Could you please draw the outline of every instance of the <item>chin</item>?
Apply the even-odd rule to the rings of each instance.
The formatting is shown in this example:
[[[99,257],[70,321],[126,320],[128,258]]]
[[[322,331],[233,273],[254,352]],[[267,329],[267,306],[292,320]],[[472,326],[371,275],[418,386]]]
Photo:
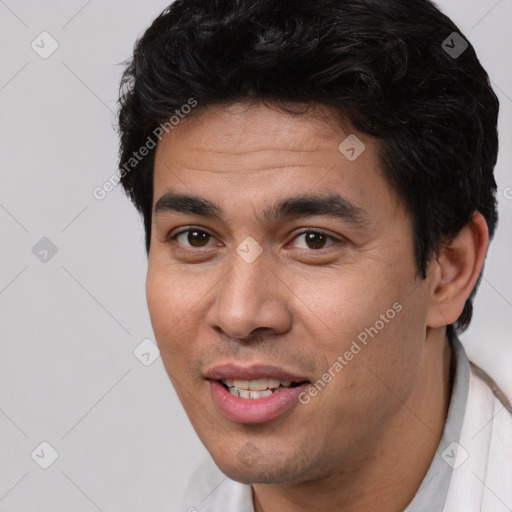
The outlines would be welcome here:
[[[297,459],[297,454],[292,454],[292,457],[281,454],[278,458],[275,454],[266,456],[262,453],[250,442],[236,453],[231,453],[227,459],[225,452],[218,458],[215,453],[211,455],[216,464],[223,473],[231,479],[244,484],[279,484],[292,481],[298,481],[307,480],[309,475],[312,471],[308,468],[304,468]]]
[[[225,465],[217,464],[222,472],[232,480],[245,484],[278,484],[286,482],[290,480],[290,478],[286,478],[286,474],[269,465],[262,464],[262,465],[256,468],[241,467],[240,465],[235,466],[231,464]]]

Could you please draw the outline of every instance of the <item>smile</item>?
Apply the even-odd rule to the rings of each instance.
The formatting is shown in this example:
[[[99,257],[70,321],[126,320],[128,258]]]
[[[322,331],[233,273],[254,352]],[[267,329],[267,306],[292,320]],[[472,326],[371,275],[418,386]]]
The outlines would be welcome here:
[[[289,388],[298,386],[299,383],[289,381],[270,378],[260,378],[262,379],[249,380],[222,379],[220,381],[233,396],[239,397],[245,399],[257,399],[269,396],[275,393],[281,392]]]
[[[311,383],[308,379],[275,366],[260,364],[246,367],[232,364],[218,366],[207,372],[205,376],[210,386],[210,396],[221,414],[226,418],[237,423],[263,423],[276,418],[291,410],[299,403],[298,397]]]

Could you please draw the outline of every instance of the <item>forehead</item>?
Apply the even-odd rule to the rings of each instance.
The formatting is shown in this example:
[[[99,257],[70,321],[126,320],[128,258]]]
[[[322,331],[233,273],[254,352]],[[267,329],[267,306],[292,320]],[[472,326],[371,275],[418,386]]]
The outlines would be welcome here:
[[[336,127],[340,123],[348,125],[345,119],[334,106],[320,103],[310,103],[290,102],[279,105],[270,101],[265,102],[254,99],[243,99],[232,102],[221,102],[203,106],[199,105],[193,110],[191,115],[185,116],[186,123],[181,123],[188,126],[201,125],[208,119],[210,124],[216,121],[219,125],[224,124],[227,119],[231,125],[237,122],[242,123],[249,118],[254,122],[261,120],[265,122],[270,119],[277,121],[286,126],[288,120],[290,127],[294,124],[294,120],[298,119],[302,121],[306,120],[310,122],[317,121],[319,126],[326,123]]]
[[[286,155],[292,160],[295,155],[298,161],[311,151],[316,151],[315,159],[320,151],[332,150],[334,144],[336,149],[343,136],[352,132],[348,124],[340,116],[335,109],[322,105],[309,105],[304,113],[291,114],[262,104],[235,103],[224,105],[214,105],[197,111],[189,117],[181,120],[179,124],[164,136],[157,149],[157,154],[165,151],[167,146],[186,145],[180,149],[192,151],[186,154],[188,164],[201,160],[204,152],[235,161],[257,153],[261,168],[265,168],[265,153],[290,151],[294,154]],[[252,165],[248,168],[236,169],[240,171],[258,170],[257,166]]]

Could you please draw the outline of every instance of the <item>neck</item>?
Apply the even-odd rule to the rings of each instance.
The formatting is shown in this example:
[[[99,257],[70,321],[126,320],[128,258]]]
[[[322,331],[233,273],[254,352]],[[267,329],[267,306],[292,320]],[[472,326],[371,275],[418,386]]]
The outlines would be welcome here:
[[[444,330],[427,331],[423,364],[415,388],[396,415],[383,427],[383,431],[376,444],[370,447],[366,463],[351,471],[344,470],[352,465],[343,461],[338,470],[320,479],[306,482],[275,484],[253,484],[253,497],[255,512],[301,512],[312,510],[319,512],[338,510],[346,512],[361,512],[369,510],[379,510],[383,512],[399,512],[405,509],[418,490],[435,454],[444,429],[451,393],[451,349]]]

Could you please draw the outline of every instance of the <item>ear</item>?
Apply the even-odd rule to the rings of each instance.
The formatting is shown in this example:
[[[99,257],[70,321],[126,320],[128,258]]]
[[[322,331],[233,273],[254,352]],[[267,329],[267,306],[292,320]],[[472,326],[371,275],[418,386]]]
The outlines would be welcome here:
[[[427,315],[427,326],[433,328],[442,327],[454,323],[461,314],[465,304],[473,289],[482,270],[489,242],[489,237],[486,221],[480,212],[474,212],[471,221],[466,224],[459,233],[445,243],[435,260],[431,263],[427,279],[429,279],[429,307]]]

